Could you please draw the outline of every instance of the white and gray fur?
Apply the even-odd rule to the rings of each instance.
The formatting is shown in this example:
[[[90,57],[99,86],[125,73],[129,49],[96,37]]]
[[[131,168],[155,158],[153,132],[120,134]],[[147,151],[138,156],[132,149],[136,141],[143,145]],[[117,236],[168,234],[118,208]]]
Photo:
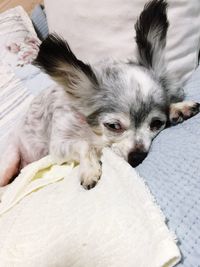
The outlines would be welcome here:
[[[34,99],[8,148],[4,161],[0,166],[1,185],[7,184],[11,178],[15,174],[24,166],[50,153],[59,164],[67,161],[80,161],[80,177],[82,185],[88,189],[92,188],[97,182],[101,174],[101,165],[100,160],[102,149],[107,146],[112,149],[135,167],[146,157],[153,139],[161,130],[165,128],[167,123],[175,124],[196,114],[199,110],[199,104],[191,102],[183,102],[183,91],[173,77],[167,71],[164,52],[165,48],[168,23],[166,12],[167,4],[166,0],[154,0],[146,4],[135,26],[138,62],[116,62],[111,60],[103,61],[93,66],[84,63],[76,58],[66,41],[54,34],[48,36],[46,40],[41,44],[39,53],[35,63],[55,80],[57,84],[48,90],[44,91]]]

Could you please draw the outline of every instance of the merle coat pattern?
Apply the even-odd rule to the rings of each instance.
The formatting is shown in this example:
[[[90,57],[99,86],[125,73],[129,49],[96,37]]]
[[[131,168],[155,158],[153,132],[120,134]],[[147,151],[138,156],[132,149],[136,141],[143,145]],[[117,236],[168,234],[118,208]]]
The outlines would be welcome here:
[[[141,163],[148,153],[153,138],[168,124],[176,124],[194,115],[199,112],[199,104],[192,102],[183,102],[184,96],[181,88],[173,75],[169,73],[165,59],[165,51],[166,37],[169,24],[166,13],[168,3],[164,0],[154,0],[146,4],[135,25],[137,49],[137,62],[130,61],[124,62],[108,60],[100,62],[92,67],[76,58],[66,41],[55,34],[51,34],[42,43],[35,63],[55,80],[56,84],[35,98],[17,129],[11,135],[8,146],[0,165],[0,185],[6,185],[14,175],[27,164],[37,160],[50,153],[53,158],[59,163],[74,161],[80,162],[80,180],[84,188],[89,189],[95,186],[101,175],[101,166],[100,159],[103,147],[109,147],[126,160],[134,167]]]

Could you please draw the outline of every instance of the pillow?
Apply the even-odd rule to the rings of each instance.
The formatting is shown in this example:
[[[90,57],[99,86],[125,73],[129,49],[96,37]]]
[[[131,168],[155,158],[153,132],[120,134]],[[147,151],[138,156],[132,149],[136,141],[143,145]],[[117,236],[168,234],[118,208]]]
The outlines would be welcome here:
[[[22,7],[20,6],[8,10],[0,14],[0,47],[1,51],[0,56],[0,60],[5,64],[14,67],[17,65],[22,65],[31,62],[34,56],[36,56],[38,51],[37,46],[40,42],[36,34],[33,26],[29,17]]]
[[[35,48],[39,41],[36,34],[30,19],[22,7],[19,6],[15,8],[10,9],[5,12],[0,14],[0,78],[0,136],[0,151],[2,150],[9,133],[18,122],[25,112],[33,97],[25,87],[22,82],[23,78],[16,74],[18,69],[22,70],[24,68],[16,68],[17,65],[23,65],[30,62],[33,58],[33,57],[37,52]],[[29,69],[29,75],[31,75],[30,67]],[[10,47],[10,50],[7,48]]]
[[[21,82],[16,76],[14,72],[6,65],[0,60],[0,78],[1,76],[0,83],[0,152],[2,152],[9,133],[13,128],[19,121],[24,114],[26,110],[28,105],[29,105],[33,98]]]
[[[134,58],[136,45],[134,39],[134,24],[142,9],[147,0],[104,0],[100,1],[80,0],[56,0],[58,1],[45,0],[45,4],[50,32],[54,31],[66,38],[76,55],[81,59],[91,63],[97,60],[111,56],[120,59]],[[167,49],[166,57],[169,61],[169,67],[172,72],[177,74],[178,79],[184,82],[189,78],[192,72],[197,67],[198,54],[200,47],[200,0],[168,0],[169,5],[168,16],[170,22],[170,26],[168,34]]]

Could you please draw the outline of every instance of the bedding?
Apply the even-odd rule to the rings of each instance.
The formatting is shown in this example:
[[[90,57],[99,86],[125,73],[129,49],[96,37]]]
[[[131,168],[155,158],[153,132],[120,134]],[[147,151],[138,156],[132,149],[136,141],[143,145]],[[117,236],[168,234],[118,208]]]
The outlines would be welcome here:
[[[0,57],[0,61],[4,64],[8,65],[13,68],[17,66],[18,65],[22,65],[21,58],[21,57],[24,53],[10,53],[10,49],[9,48],[11,44],[16,43],[16,46],[21,45],[23,45],[24,51],[25,52],[26,52],[27,43],[25,46],[25,40],[29,38],[31,38],[35,40],[35,41],[39,43],[39,40],[36,34],[30,19],[27,14],[21,6],[19,6],[12,9],[10,9],[0,14],[0,44],[1,50]]]
[[[8,135],[8,134],[18,122],[26,109],[32,100],[33,98],[26,88],[22,85],[20,80],[16,77],[13,71],[8,66],[4,64],[0,60],[0,138],[1,142],[0,143],[0,151],[2,150]]]
[[[0,151],[2,151],[8,134],[18,122],[33,98],[33,96],[40,92],[43,89],[51,85],[53,81],[35,67],[28,63],[34,58],[37,53],[37,46],[40,42],[36,34],[30,19],[29,17],[22,7],[18,6],[18,7],[8,10],[0,14],[0,47],[1,51],[0,56],[0,135],[1,139],[0,146]]]
[[[200,113],[198,115],[175,127],[168,128],[159,134],[154,141],[150,153],[144,162],[137,169],[140,175],[144,178],[168,220],[168,226],[175,231],[178,238],[180,247],[182,254],[182,262],[177,265],[177,267],[200,267]],[[186,99],[196,101],[200,103],[200,66],[193,74],[192,77],[185,86]]]
[[[36,5],[36,6],[32,12],[31,17],[31,19],[33,23],[35,29],[38,36],[41,40],[45,39],[48,35],[49,29],[48,31],[48,26],[44,6],[40,5]]]
[[[78,166],[69,165],[65,164],[61,166],[56,165],[49,156],[31,164],[22,170],[21,175],[11,184],[3,195],[0,207],[0,251],[1,267],[33,267],[38,266],[51,267],[119,267],[123,265],[127,267],[173,267],[180,259],[180,253],[164,222],[164,218],[159,209],[155,204],[152,196],[142,180],[131,166],[121,158],[116,155],[109,149],[105,149],[102,158],[102,176],[100,181],[94,189],[87,191],[81,187],[78,174]]]

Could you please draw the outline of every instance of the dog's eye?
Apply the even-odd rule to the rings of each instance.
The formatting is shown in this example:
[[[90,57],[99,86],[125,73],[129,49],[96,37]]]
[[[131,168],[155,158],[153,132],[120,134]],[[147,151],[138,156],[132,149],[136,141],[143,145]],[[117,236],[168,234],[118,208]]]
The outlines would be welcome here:
[[[165,122],[159,119],[153,119],[150,124],[150,127],[151,131],[156,131],[160,129],[165,123]]]
[[[116,122],[117,123],[104,123],[104,126],[109,130],[115,132],[122,132],[123,130],[123,129],[120,123]]]

